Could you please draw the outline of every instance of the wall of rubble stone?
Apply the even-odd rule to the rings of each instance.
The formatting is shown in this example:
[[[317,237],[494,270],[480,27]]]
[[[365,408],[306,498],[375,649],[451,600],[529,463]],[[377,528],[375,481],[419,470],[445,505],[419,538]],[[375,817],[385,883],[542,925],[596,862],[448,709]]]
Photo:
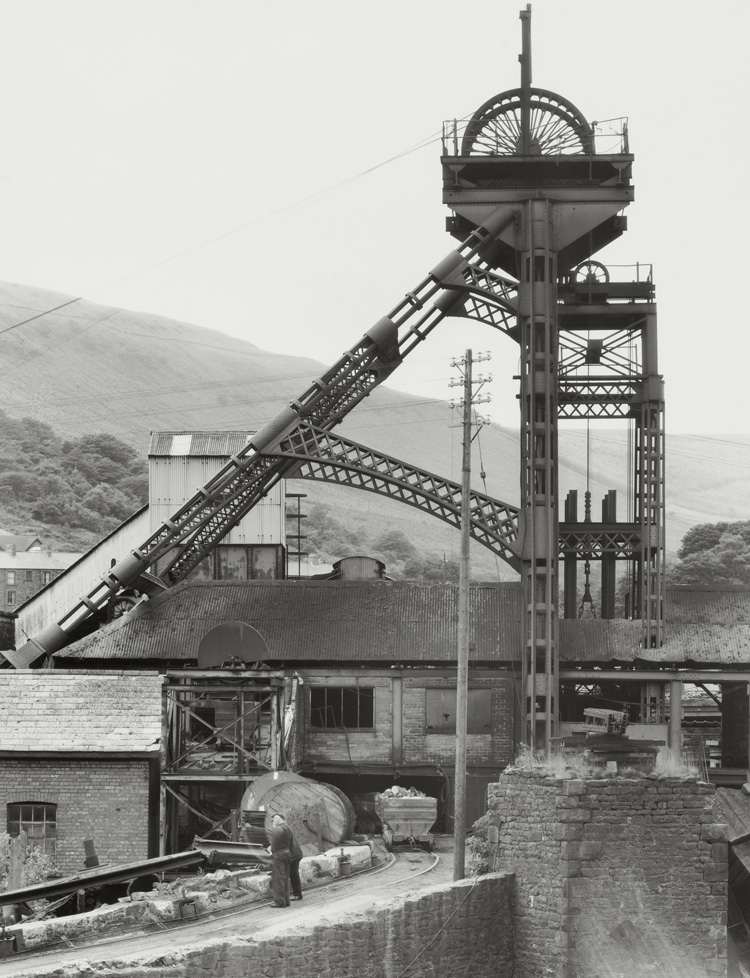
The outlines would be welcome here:
[[[494,868],[512,870],[517,874],[516,924],[517,978],[614,978],[623,974],[659,973],[660,978],[712,978],[726,975],[727,827],[714,824],[711,803],[714,787],[691,778],[669,778],[561,780],[528,772],[505,773],[488,791]]]
[[[259,978],[335,978],[396,978],[407,969],[408,978],[513,978],[513,879],[511,875],[494,874],[480,878],[441,885],[420,891],[418,895],[369,908],[367,913],[329,913],[316,925],[308,919],[268,940],[238,937],[230,941],[215,941],[193,951],[162,952],[157,958],[131,962],[121,971],[122,961],[108,967],[97,965],[97,978],[126,974],[130,978],[245,978],[249,975]]]

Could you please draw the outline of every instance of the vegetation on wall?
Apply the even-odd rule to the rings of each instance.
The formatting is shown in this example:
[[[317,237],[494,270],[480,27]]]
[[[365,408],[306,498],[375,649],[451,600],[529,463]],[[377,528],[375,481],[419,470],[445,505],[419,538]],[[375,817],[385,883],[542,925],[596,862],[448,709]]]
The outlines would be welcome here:
[[[0,410],[0,525],[10,533],[35,532],[56,549],[86,549],[144,505],[148,496],[148,464],[127,444],[111,434],[87,434],[68,440],[58,435],[49,424],[30,418],[15,419]]]
[[[0,892],[18,887],[42,882],[46,879],[49,872],[54,869],[53,861],[38,848],[26,845],[25,832],[22,839],[13,839],[5,832],[0,832]],[[20,878],[11,882],[14,845],[19,855]]]

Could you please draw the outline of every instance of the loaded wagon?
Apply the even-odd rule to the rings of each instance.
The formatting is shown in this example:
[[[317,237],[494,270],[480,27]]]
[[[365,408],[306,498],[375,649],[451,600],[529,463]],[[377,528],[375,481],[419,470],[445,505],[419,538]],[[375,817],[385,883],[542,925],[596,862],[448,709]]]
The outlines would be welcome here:
[[[431,831],[437,818],[437,799],[426,796],[389,796],[384,793],[375,796],[375,810],[382,824],[383,841],[389,851],[396,845],[409,845],[413,848],[421,847],[431,853],[433,846],[433,836]]]

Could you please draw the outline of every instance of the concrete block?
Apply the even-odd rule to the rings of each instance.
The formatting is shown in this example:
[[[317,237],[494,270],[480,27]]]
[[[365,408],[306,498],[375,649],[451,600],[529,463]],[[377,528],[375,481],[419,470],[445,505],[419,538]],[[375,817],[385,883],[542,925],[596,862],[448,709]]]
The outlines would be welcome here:
[[[714,843],[723,842],[727,843],[728,837],[728,828],[726,824],[718,823],[702,824],[700,831],[700,837],[702,841]]]
[[[723,842],[715,842],[711,844],[711,857],[713,862],[718,865],[728,862],[728,845]]]
[[[562,878],[572,878],[581,876],[581,865],[579,860],[561,860],[559,866],[559,873]]]
[[[598,859],[602,856],[603,850],[602,844],[597,842],[588,841],[580,843],[580,859],[585,860],[591,860]]]
[[[586,789],[585,783],[582,780],[573,779],[562,782],[562,792],[564,796],[570,796],[581,795],[585,793]]]
[[[703,881],[709,883],[722,882],[726,881],[728,872],[726,864],[717,865],[713,863],[709,863],[704,867],[703,874]]]

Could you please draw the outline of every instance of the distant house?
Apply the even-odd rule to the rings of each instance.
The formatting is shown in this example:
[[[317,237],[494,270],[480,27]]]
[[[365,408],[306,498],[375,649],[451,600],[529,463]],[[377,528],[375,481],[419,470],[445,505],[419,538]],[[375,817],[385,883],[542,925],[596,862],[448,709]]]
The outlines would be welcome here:
[[[43,549],[43,544],[40,538],[35,535],[16,535],[4,533],[0,533],[0,550],[22,552]]]
[[[0,537],[0,611],[12,612],[60,575],[81,557],[81,553],[61,552],[53,552],[49,548],[43,549],[38,537],[9,537]],[[20,548],[15,543],[8,541],[31,542],[31,546]]]

